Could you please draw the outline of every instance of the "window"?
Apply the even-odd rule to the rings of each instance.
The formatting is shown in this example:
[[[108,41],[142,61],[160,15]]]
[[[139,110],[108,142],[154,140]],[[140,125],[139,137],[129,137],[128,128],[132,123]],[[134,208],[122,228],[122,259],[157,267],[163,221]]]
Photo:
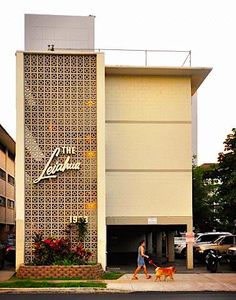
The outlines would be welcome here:
[[[6,172],[2,169],[0,167],[0,178],[3,178],[1,179],[6,180]]]
[[[0,145],[0,150],[3,150],[1,151],[6,152],[6,148],[1,142]]]
[[[234,237],[232,236],[228,236],[226,237],[222,240],[222,244],[226,245],[230,245],[234,243]]]
[[[9,183],[14,186],[15,182],[14,176],[13,178],[12,176],[8,174],[8,183]]]
[[[1,206],[5,207],[6,205],[6,198],[2,196],[0,196],[0,206]]]
[[[8,150],[8,157],[13,161],[15,161],[15,155],[11,152]]]
[[[7,202],[8,209],[9,208],[14,209],[15,205],[15,202],[12,200],[8,199]]]
[[[198,244],[200,242],[211,242],[215,240],[221,236],[219,233],[219,235],[215,234],[206,234],[208,235],[203,235],[198,238],[197,240]]]

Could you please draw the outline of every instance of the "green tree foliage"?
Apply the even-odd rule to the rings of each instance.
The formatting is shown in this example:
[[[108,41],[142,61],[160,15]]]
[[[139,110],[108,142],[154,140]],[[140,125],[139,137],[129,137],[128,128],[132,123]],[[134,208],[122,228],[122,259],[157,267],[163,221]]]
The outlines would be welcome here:
[[[218,224],[217,220],[217,216],[215,206],[215,183],[209,179],[209,175],[206,174],[209,170],[202,166],[194,166],[192,171],[193,179],[193,222],[196,232],[203,232],[210,231],[216,228]]]
[[[224,143],[224,152],[219,153],[218,158],[218,163],[200,166],[193,166],[193,218],[195,229],[198,231],[210,231],[214,229],[218,231],[225,231],[236,232],[236,130],[235,127],[227,137]]]
[[[221,184],[219,185],[218,192],[218,202],[221,209],[221,220],[224,225],[225,229],[235,232],[236,226],[236,128],[232,128],[232,133],[229,134],[224,142],[224,152],[219,153],[218,160],[218,167],[216,171],[216,177],[220,180]]]

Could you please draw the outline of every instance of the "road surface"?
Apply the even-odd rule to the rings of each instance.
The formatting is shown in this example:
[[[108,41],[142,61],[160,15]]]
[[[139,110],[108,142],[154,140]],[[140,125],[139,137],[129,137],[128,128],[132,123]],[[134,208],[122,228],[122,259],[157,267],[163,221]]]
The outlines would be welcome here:
[[[110,294],[106,293],[102,294],[4,294],[0,293],[0,300],[61,300],[145,300],[143,299],[150,300],[166,299],[177,300],[203,300],[201,299],[208,300],[230,300],[236,299],[236,293],[224,293],[220,292],[216,293],[186,293],[174,292],[170,293],[150,292],[141,292],[139,293],[117,294]]]

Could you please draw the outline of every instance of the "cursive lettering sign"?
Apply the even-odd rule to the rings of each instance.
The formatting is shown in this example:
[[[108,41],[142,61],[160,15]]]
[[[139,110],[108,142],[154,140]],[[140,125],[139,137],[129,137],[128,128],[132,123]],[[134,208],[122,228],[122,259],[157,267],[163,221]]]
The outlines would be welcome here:
[[[75,147],[57,147],[53,152],[51,156],[45,166],[42,172],[38,178],[33,181],[34,185],[44,179],[52,178],[56,178],[58,172],[63,172],[67,170],[79,170],[80,168],[81,162],[75,162],[77,163],[70,162],[70,155],[69,157],[68,155],[63,164],[57,161],[53,164],[52,163],[53,159],[57,157],[58,157],[62,148],[62,153],[65,154],[74,154],[75,152]]]

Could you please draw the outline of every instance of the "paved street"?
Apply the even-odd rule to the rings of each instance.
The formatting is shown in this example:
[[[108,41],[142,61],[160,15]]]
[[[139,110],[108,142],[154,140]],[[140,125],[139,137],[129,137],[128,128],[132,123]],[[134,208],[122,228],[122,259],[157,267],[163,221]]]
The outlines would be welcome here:
[[[31,299],[38,300],[96,300],[121,300],[141,300],[145,299],[150,300],[155,299],[168,299],[181,300],[185,299],[208,300],[214,299],[215,300],[230,300],[236,299],[236,293],[168,293],[148,292],[143,293],[139,293],[119,294],[0,294],[0,300],[33,300]]]

